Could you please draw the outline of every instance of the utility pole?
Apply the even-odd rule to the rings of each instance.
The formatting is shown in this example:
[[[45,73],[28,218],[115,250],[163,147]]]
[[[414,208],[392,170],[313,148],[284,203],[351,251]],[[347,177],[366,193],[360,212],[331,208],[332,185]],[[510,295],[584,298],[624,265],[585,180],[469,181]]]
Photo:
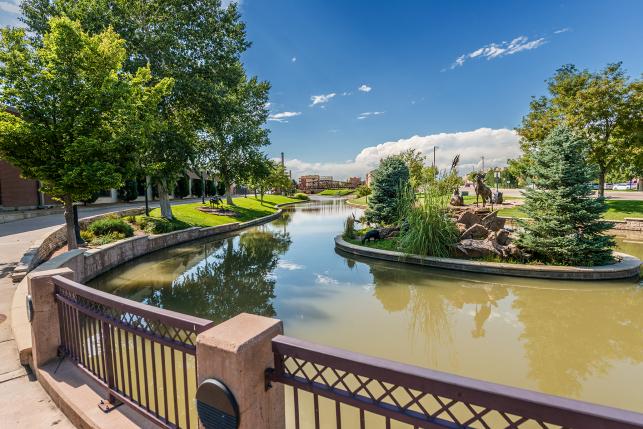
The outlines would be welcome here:
[[[281,164],[283,168],[285,165],[284,152],[281,152]]]
[[[433,149],[433,166],[434,170],[436,166],[436,148],[438,147],[434,146]]]
[[[482,172],[486,171],[485,170],[484,161],[484,156],[482,156]]]

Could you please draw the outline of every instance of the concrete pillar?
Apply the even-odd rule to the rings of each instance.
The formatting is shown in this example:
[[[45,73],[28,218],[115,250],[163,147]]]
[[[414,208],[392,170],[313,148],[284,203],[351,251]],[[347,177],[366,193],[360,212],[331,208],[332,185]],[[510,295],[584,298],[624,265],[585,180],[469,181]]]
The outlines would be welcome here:
[[[188,176],[188,193],[189,197],[191,197],[193,196],[192,191],[192,178]]]
[[[153,200],[153,192],[152,188],[151,177],[150,176],[146,176],[146,189],[148,200],[151,201]]]
[[[112,202],[117,202],[118,200],[118,190],[113,188],[111,188],[110,191],[110,195]]]
[[[240,429],[251,429],[260,428],[283,429],[285,425],[284,390],[282,383],[274,383],[272,388],[265,390],[264,370],[274,366],[274,356],[272,352],[271,339],[283,332],[283,326],[281,320],[243,313],[197,335],[197,377],[199,383],[208,378],[215,378],[226,384],[235,397],[240,411]]]
[[[59,314],[54,294],[54,285],[51,278],[55,275],[59,275],[74,280],[74,272],[68,268],[59,269],[37,272],[33,272],[28,275],[28,289],[33,306],[33,318],[31,322],[32,349],[33,363],[36,368],[41,367],[49,361],[57,357],[58,349],[61,343]]]

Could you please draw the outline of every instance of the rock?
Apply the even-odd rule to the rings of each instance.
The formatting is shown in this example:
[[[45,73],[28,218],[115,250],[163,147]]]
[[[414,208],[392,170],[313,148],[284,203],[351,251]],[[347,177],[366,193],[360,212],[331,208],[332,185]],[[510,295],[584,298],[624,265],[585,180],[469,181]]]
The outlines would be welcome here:
[[[495,241],[500,245],[504,246],[510,243],[510,234],[508,230],[504,229],[501,229],[495,232]]]
[[[461,234],[461,240],[472,239],[484,239],[489,236],[490,230],[483,226],[479,224],[474,224]]]
[[[468,228],[476,224],[480,223],[481,219],[478,215],[470,211],[466,211],[462,213],[461,213],[457,220],[457,224],[458,223],[466,224],[464,225]]]
[[[502,256],[502,254],[493,244],[490,240],[482,240],[466,239],[460,241],[456,246],[456,252],[462,256],[469,258],[480,258],[492,256]]]
[[[467,226],[463,223],[456,223],[456,228],[457,226],[460,235],[461,235],[467,230]]]
[[[464,200],[457,190],[453,193],[453,194],[450,200],[450,205],[455,206],[463,206],[464,204]]]
[[[514,244],[512,243],[508,245],[503,247],[502,251],[502,255],[503,259],[513,258],[514,259],[524,259],[525,256],[521,250]]]
[[[492,197],[492,202],[495,204],[502,204],[503,202],[503,193],[501,192],[493,192]]]
[[[494,211],[485,216],[480,222],[481,225],[493,231],[497,231],[504,228],[505,222],[505,218],[497,218],[497,211]]]
[[[384,227],[378,229],[380,237],[381,238],[383,239],[395,237],[395,236],[399,235],[400,228],[398,227]]]

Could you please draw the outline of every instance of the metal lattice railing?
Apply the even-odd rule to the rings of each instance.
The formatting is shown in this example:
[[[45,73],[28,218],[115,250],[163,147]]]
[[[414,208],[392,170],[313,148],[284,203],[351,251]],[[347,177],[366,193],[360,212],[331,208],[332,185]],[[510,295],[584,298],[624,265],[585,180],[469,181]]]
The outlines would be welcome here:
[[[62,352],[106,388],[107,396],[101,407],[107,411],[120,402],[127,404],[147,418],[164,427],[198,427],[198,422],[193,400],[196,390],[196,335],[214,325],[211,321],[156,308],[104,293],[59,276],[53,276],[61,328]]]
[[[292,402],[286,407],[293,410],[288,419],[296,429],[302,426],[320,428],[333,427],[388,428],[392,427],[510,429],[620,429],[643,428],[643,414],[636,413],[457,376],[323,346],[279,335],[272,342],[276,365],[270,372],[269,379],[292,387]]]

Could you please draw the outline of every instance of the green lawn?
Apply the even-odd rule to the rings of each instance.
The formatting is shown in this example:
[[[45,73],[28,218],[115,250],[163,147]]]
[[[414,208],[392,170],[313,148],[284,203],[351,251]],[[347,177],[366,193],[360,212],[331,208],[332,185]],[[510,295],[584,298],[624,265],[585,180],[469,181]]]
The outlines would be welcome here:
[[[619,200],[607,200],[606,202],[608,209],[604,216],[605,220],[622,220],[627,217],[634,217],[643,218],[643,201]],[[518,207],[499,210],[499,215],[505,217],[525,217],[525,213]]]
[[[203,206],[202,202],[177,205],[172,206],[172,211],[175,218],[179,221],[184,222],[192,226],[206,227],[219,225],[236,222],[243,222],[248,221],[275,213],[277,209],[276,205],[302,201],[296,199],[278,195],[265,195],[263,203],[253,196],[234,198],[234,205],[230,206],[226,204],[219,206],[224,209],[234,211],[238,216],[227,216],[215,215],[198,211],[197,207]],[[149,213],[153,217],[160,217],[160,209],[156,208]],[[209,206],[207,200],[205,206]]]
[[[363,206],[367,205],[367,198],[366,196],[358,198],[348,200],[349,203],[359,205],[363,205]]]
[[[319,195],[328,196],[345,196],[350,194],[354,192],[354,190],[352,189],[326,189],[319,193]]]

